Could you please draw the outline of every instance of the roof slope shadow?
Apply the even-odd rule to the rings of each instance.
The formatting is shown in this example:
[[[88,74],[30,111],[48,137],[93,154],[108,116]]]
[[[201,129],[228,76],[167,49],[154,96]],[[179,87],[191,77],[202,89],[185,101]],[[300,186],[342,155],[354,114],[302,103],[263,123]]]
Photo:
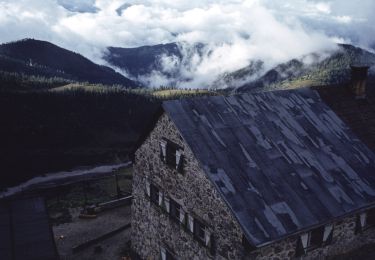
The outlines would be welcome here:
[[[368,82],[366,89],[366,99],[355,99],[353,93],[350,89],[348,84],[325,86],[320,86],[314,87],[318,92],[323,101],[330,106],[330,107],[352,130],[374,153],[375,151],[375,82]]]

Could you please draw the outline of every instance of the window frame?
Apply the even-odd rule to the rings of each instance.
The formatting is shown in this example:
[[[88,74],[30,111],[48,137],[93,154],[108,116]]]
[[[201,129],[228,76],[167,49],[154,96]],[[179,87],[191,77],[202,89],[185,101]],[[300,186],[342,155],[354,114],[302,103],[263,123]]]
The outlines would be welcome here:
[[[194,238],[205,245],[205,236],[207,228],[207,225],[206,225],[201,221],[196,218],[194,218],[193,229],[193,234]],[[201,236],[202,234],[203,236],[203,237]]]
[[[169,248],[170,247],[165,246],[161,246],[160,249],[160,260],[177,260],[176,256],[175,255]],[[165,254],[165,258],[163,258],[163,250]]]
[[[322,246],[323,244],[324,230],[324,226],[323,226],[316,228],[308,232],[308,241],[307,246],[306,248],[307,252],[313,250]]]
[[[183,173],[184,158],[183,149],[181,146],[170,140],[164,137],[163,137],[160,142],[160,157],[161,161],[169,167],[174,169],[175,170],[180,173]],[[177,163],[177,157],[179,157],[178,165]]]
[[[375,208],[371,208],[373,209],[370,209],[357,215],[356,226],[355,234],[361,233],[371,228],[375,227]],[[368,220],[371,219],[371,222]]]
[[[311,251],[331,244],[333,239],[334,224],[332,223],[328,224],[317,227],[305,233],[301,234],[297,242],[296,254],[296,258],[304,255]],[[303,244],[306,243],[306,245]]]

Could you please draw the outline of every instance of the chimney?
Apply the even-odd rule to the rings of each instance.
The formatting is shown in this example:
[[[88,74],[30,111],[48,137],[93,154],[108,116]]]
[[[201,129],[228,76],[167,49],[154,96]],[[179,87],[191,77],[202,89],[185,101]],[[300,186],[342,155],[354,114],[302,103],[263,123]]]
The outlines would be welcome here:
[[[356,65],[352,65],[351,68],[351,73],[352,77],[350,86],[352,91],[355,96],[356,99],[365,99],[366,97],[366,91],[367,75],[369,67],[369,66]]]

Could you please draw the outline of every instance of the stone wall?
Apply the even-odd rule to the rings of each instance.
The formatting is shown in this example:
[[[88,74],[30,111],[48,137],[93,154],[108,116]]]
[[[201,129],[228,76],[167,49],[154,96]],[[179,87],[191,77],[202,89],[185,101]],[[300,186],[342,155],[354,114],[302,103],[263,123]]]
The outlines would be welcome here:
[[[144,259],[160,259],[160,246],[167,247],[181,259],[270,259],[289,259],[294,258],[298,237],[292,237],[246,254],[242,244],[242,230],[225,203],[199,166],[190,149],[183,141],[176,128],[169,118],[164,114],[159,120],[154,129],[136,153],[135,159],[133,185],[132,224],[132,249]],[[165,194],[179,203],[184,211],[200,218],[207,224],[214,234],[216,252],[212,256],[208,249],[199,244],[191,234],[170,219],[166,213],[157,206],[151,203],[145,192],[146,182],[146,177],[162,189]],[[303,259],[322,259],[326,256],[341,254],[361,246],[372,241],[375,242],[375,237],[373,230],[369,230],[360,235],[354,235],[356,217],[349,217],[335,224],[332,245],[316,249],[308,253]],[[184,173],[182,174],[164,164],[160,159],[159,142],[163,136],[184,148]]]
[[[136,153],[135,159],[133,185],[132,226],[132,247],[143,259],[159,259],[160,245],[165,244],[182,259],[205,259],[209,258],[222,259],[240,259],[242,252],[242,232],[239,225],[232,215],[229,209],[199,166],[191,151],[182,140],[176,128],[167,116],[163,115],[158,122],[154,130]],[[166,194],[180,204],[185,211],[202,219],[211,229],[215,239],[216,254],[212,256],[207,248],[200,245],[189,232],[185,231],[180,225],[170,220],[166,213],[150,202],[145,193],[145,179],[147,175],[152,183],[156,183]],[[184,148],[184,173],[180,174],[163,163],[160,158],[159,142],[163,136]]]
[[[311,260],[309,259],[329,259],[330,256],[340,255],[351,251],[369,243],[375,243],[375,233],[373,228],[365,230],[362,234],[355,234],[356,216],[350,216],[334,224],[333,237],[332,243],[330,245],[312,250],[299,259]],[[298,237],[292,237],[260,249],[246,255],[246,259],[269,260],[291,259],[295,258]]]

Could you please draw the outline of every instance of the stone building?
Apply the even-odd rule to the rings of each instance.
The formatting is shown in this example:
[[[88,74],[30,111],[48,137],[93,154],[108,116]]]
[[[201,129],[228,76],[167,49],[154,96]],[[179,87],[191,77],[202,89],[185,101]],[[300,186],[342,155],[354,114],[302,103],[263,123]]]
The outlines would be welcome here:
[[[289,259],[297,258],[313,259],[340,254],[359,247],[375,238],[371,229],[375,221],[375,155],[322,100],[318,91],[310,89],[190,99],[165,102],[153,129],[145,138],[135,154],[132,214],[132,249],[142,259]]]

